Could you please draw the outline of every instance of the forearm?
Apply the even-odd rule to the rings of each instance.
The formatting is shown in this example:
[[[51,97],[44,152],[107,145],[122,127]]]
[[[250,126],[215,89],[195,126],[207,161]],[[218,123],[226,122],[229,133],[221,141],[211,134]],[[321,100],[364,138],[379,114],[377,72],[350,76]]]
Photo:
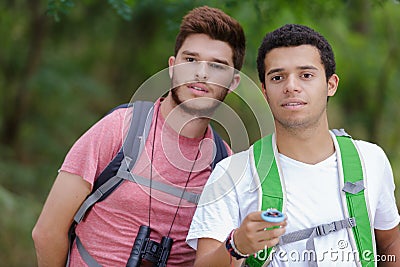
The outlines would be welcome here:
[[[379,260],[378,265],[380,267],[384,267],[399,266],[400,264],[400,238],[398,238],[389,246],[383,251],[378,251],[378,259],[376,260]]]
[[[53,237],[48,236],[48,237],[42,236],[44,237],[38,237],[34,238],[34,242],[37,256],[38,267],[61,267],[65,266],[68,252],[68,248],[69,244],[67,236],[63,237],[57,236],[59,237],[51,236]]]
[[[398,226],[388,231],[376,230],[375,232],[377,243],[377,251],[378,255],[377,256],[378,266],[383,267],[395,266],[399,266],[400,262],[400,232]]]
[[[239,261],[231,257],[227,250],[226,251],[225,245],[224,243],[220,243],[220,245],[215,249],[205,254],[202,254],[202,256],[197,256],[195,262],[194,267],[200,267],[204,266],[213,267],[221,267],[240,266],[240,265],[242,261]]]
[[[75,213],[90,191],[90,185],[79,176],[64,172],[60,172],[51,190],[36,224],[32,232],[32,237],[34,241],[35,245],[38,263],[38,267],[55,266],[65,266],[65,261],[67,256],[69,243],[68,236],[68,231],[71,225]]]

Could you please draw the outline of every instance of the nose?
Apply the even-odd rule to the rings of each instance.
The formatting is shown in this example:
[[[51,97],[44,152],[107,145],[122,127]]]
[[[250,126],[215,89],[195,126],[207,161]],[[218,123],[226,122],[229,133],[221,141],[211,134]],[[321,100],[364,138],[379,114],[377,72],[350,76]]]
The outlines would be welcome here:
[[[196,69],[195,76],[196,79],[201,81],[206,80],[209,78],[208,70],[208,66],[207,62],[201,61],[203,62],[198,62],[198,65]]]
[[[301,91],[301,88],[297,78],[296,75],[289,75],[287,79],[287,81],[285,85],[284,92],[286,93],[293,92],[297,92]]]

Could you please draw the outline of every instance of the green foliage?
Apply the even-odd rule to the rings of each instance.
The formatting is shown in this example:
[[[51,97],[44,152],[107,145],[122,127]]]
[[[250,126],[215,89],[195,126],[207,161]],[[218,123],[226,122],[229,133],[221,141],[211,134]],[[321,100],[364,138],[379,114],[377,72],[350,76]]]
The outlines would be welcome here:
[[[73,0],[48,0],[47,11],[48,15],[53,17],[56,22],[60,22],[61,18],[60,17],[61,14],[66,15],[71,11],[75,4]],[[108,2],[117,13],[121,17],[126,20],[130,20],[132,16],[132,5],[134,4],[134,0],[108,0]]]
[[[117,0],[108,0],[108,3],[115,9],[118,14],[119,15],[126,20],[130,20],[132,17],[132,11],[131,6],[133,4],[133,1]],[[132,4],[130,5],[128,4]]]
[[[74,2],[71,0],[49,0],[48,3],[48,5],[47,14],[54,17],[55,21],[59,22],[60,20],[60,14],[68,14],[72,7],[73,8],[75,6]]]
[[[32,250],[32,242],[30,238],[31,234],[32,222],[36,220],[40,207],[38,203],[32,198],[16,196],[0,186],[0,207],[2,211],[2,215],[0,218],[0,225],[2,229],[0,236],[0,257],[4,266],[11,266],[28,267],[35,266],[34,261],[34,253]]]
[[[237,19],[244,27],[247,40],[246,60],[242,71],[258,84],[255,62],[258,47],[266,32],[287,23],[299,23],[308,25],[323,33],[332,44],[337,59],[337,71],[341,79],[338,94],[329,101],[330,127],[343,127],[356,138],[369,140],[382,146],[392,163],[396,184],[400,185],[400,138],[400,119],[399,115],[400,88],[400,52],[399,48],[400,28],[396,26],[400,18],[400,6],[398,1],[384,0],[321,1],[317,0],[282,1],[193,0],[110,0],[106,1],[86,0],[78,1],[66,0],[28,1],[0,1],[0,64],[0,206],[4,213],[0,221],[0,257],[4,266],[34,266],[35,258],[30,233],[65,155],[76,139],[111,108],[118,104],[129,101],[136,89],[152,75],[167,67],[168,57],[173,54],[175,37],[182,17],[193,7],[207,5],[220,8]],[[246,119],[245,123],[250,130],[256,124],[247,106],[234,96],[230,96],[232,107]],[[253,131],[250,135],[251,142],[258,138],[259,132]],[[400,194],[397,190],[396,196],[400,205]]]

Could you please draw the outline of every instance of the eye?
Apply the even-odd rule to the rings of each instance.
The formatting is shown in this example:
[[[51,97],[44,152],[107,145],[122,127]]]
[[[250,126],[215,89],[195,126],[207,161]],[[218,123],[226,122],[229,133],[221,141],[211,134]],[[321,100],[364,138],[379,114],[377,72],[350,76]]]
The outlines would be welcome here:
[[[283,78],[284,77],[280,75],[276,75],[272,77],[271,80],[274,81],[281,81]]]
[[[214,62],[210,62],[208,63],[210,67],[218,70],[223,70],[227,68],[227,66],[223,64]]]
[[[191,57],[187,57],[184,59],[188,62],[195,62],[196,61],[195,58]]]
[[[306,79],[309,79],[313,77],[313,74],[309,73],[305,73],[300,76]]]

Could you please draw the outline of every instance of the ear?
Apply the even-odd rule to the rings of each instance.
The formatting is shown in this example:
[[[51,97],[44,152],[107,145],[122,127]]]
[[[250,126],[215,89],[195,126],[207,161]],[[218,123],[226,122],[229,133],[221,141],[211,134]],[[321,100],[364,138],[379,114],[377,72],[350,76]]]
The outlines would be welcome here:
[[[229,93],[235,90],[238,86],[240,82],[241,76],[240,78],[240,74],[234,74],[232,81],[228,89],[229,89],[228,92]]]
[[[269,104],[269,98],[267,92],[267,90],[264,83],[262,83],[261,85],[262,91],[262,95],[263,93],[264,97],[268,104]]]
[[[263,83],[261,84],[262,92],[262,93],[267,101],[268,101],[267,91],[265,87],[265,84]]]
[[[169,71],[169,75],[172,80],[173,72],[173,67],[175,62],[175,58],[174,56],[170,56],[168,60]]]
[[[338,75],[334,74],[329,78],[328,83],[328,96],[332,96],[335,95],[336,92],[338,87],[339,82],[339,78]]]

